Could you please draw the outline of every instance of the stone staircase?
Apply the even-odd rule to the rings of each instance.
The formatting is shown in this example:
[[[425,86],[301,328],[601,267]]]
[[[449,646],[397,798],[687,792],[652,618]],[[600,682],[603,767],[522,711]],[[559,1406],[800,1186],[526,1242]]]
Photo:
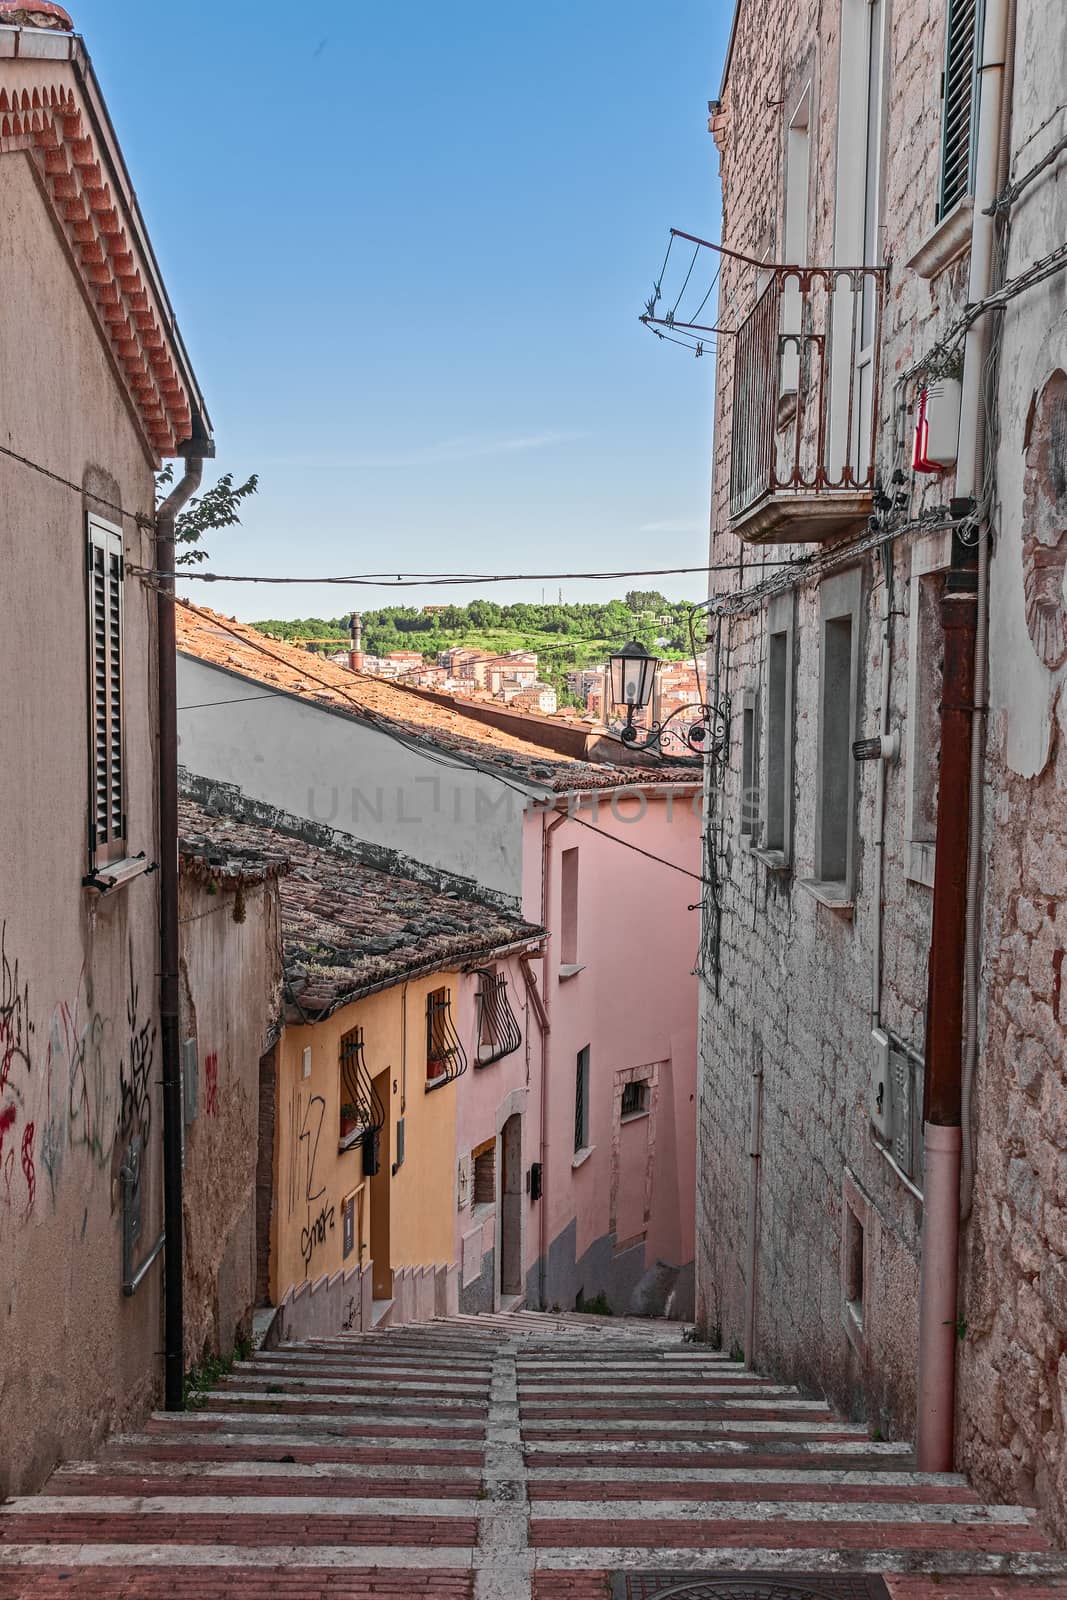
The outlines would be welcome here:
[[[826,1405],[754,1375],[719,1353],[685,1342],[678,1324],[518,1311],[311,1340],[254,1356],[187,1414],[153,1416],[142,1433],[113,1440],[95,1461],[64,1465],[39,1495],[0,1507],[0,1600],[369,1600],[373,1596],[437,1596],[454,1600],[667,1600],[1053,1600],[1067,1600],[1067,1557],[1051,1552],[1029,1510],[982,1504],[961,1477],[918,1474],[906,1445],[872,1441],[861,1427],[840,1422]]]

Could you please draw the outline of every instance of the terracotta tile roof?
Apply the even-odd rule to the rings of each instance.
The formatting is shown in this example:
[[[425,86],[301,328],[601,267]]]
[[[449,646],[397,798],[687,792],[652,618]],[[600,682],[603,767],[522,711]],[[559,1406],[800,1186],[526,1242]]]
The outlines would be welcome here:
[[[614,765],[578,761],[466,715],[459,709],[443,706],[395,682],[360,674],[210,610],[185,603],[175,607],[178,651],[258,682],[366,720],[380,722],[479,763],[490,765],[531,787],[563,793],[575,790],[651,784],[699,782],[699,772],[690,767]]]
[[[544,930],[498,908],[431,888],[425,882],[365,866],[354,854],[325,848],[259,824],[210,812],[186,798],[178,803],[182,866],[187,871],[199,860],[224,883],[254,872],[279,874],[286,1003],[292,1016],[317,1021],[353,999],[421,973],[444,969],[507,947],[543,939]]]
[[[35,162],[44,194],[65,239],[89,303],[95,308],[132,402],[159,458],[172,456],[194,430],[186,364],[175,338],[172,314],[125,187],[126,179],[98,126],[82,84],[69,61],[33,59],[28,54],[0,61],[0,136],[6,149],[24,149]],[[18,11],[0,10],[0,23],[18,22]],[[49,12],[67,27],[70,20],[59,6]],[[30,5],[22,9],[33,12],[47,8]]]

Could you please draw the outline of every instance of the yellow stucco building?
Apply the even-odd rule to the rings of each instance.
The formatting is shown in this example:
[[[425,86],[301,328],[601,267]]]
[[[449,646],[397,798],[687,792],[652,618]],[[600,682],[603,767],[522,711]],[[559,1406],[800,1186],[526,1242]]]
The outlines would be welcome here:
[[[198,830],[223,859],[249,858],[279,864],[283,977],[283,1025],[261,1072],[258,1185],[270,1221],[259,1230],[259,1277],[279,1311],[275,1337],[286,1339],[372,1325],[395,1305],[398,1321],[428,1317],[458,1308],[466,1223],[474,1216],[467,1178],[477,1134],[495,1142],[497,1104],[513,1100],[522,1036],[504,994],[518,990],[517,957],[540,950],[545,932],[494,906],[461,897],[450,884],[432,884],[365,865],[356,852],[328,848],[276,828],[200,811]],[[507,1054],[513,1057],[507,1078],[482,1072]]]

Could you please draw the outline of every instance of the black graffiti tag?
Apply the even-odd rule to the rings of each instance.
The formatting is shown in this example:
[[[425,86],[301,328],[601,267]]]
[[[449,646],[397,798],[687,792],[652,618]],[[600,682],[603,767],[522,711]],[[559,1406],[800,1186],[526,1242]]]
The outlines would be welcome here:
[[[141,1137],[143,1150],[148,1150],[152,1124],[152,1108],[150,1086],[156,1036],[156,1025],[149,1019],[139,1020],[139,991],[134,972],[132,945],[130,955],[130,980],[127,998],[127,1020],[129,1031],[129,1048],[121,1067],[119,1124],[120,1140],[125,1146],[135,1134]]]

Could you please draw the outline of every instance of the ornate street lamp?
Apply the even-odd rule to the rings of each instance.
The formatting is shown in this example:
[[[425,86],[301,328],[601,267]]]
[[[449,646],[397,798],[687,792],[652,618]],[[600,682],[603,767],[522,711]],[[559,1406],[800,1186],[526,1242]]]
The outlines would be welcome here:
[[[632,641],[609,657],[612,705],[626,711],[626,723],[619,736],[624,743],[641,751],[658,746],[662,752],[664,742],[675,739],[693,753],[702,753],[710,748],[715,757],[727,746],[729,735],[728,711],[724,708],[713,708],[702,701],[679,707],[660,723],[652,722],[646,739],[639,744],[639,731],[635,724],[635,713],[646,708],[651,698],[660,659],[649,654],[641,644]],[[668,726],[676,719],[687,715],[691,718],[688,728]]]

